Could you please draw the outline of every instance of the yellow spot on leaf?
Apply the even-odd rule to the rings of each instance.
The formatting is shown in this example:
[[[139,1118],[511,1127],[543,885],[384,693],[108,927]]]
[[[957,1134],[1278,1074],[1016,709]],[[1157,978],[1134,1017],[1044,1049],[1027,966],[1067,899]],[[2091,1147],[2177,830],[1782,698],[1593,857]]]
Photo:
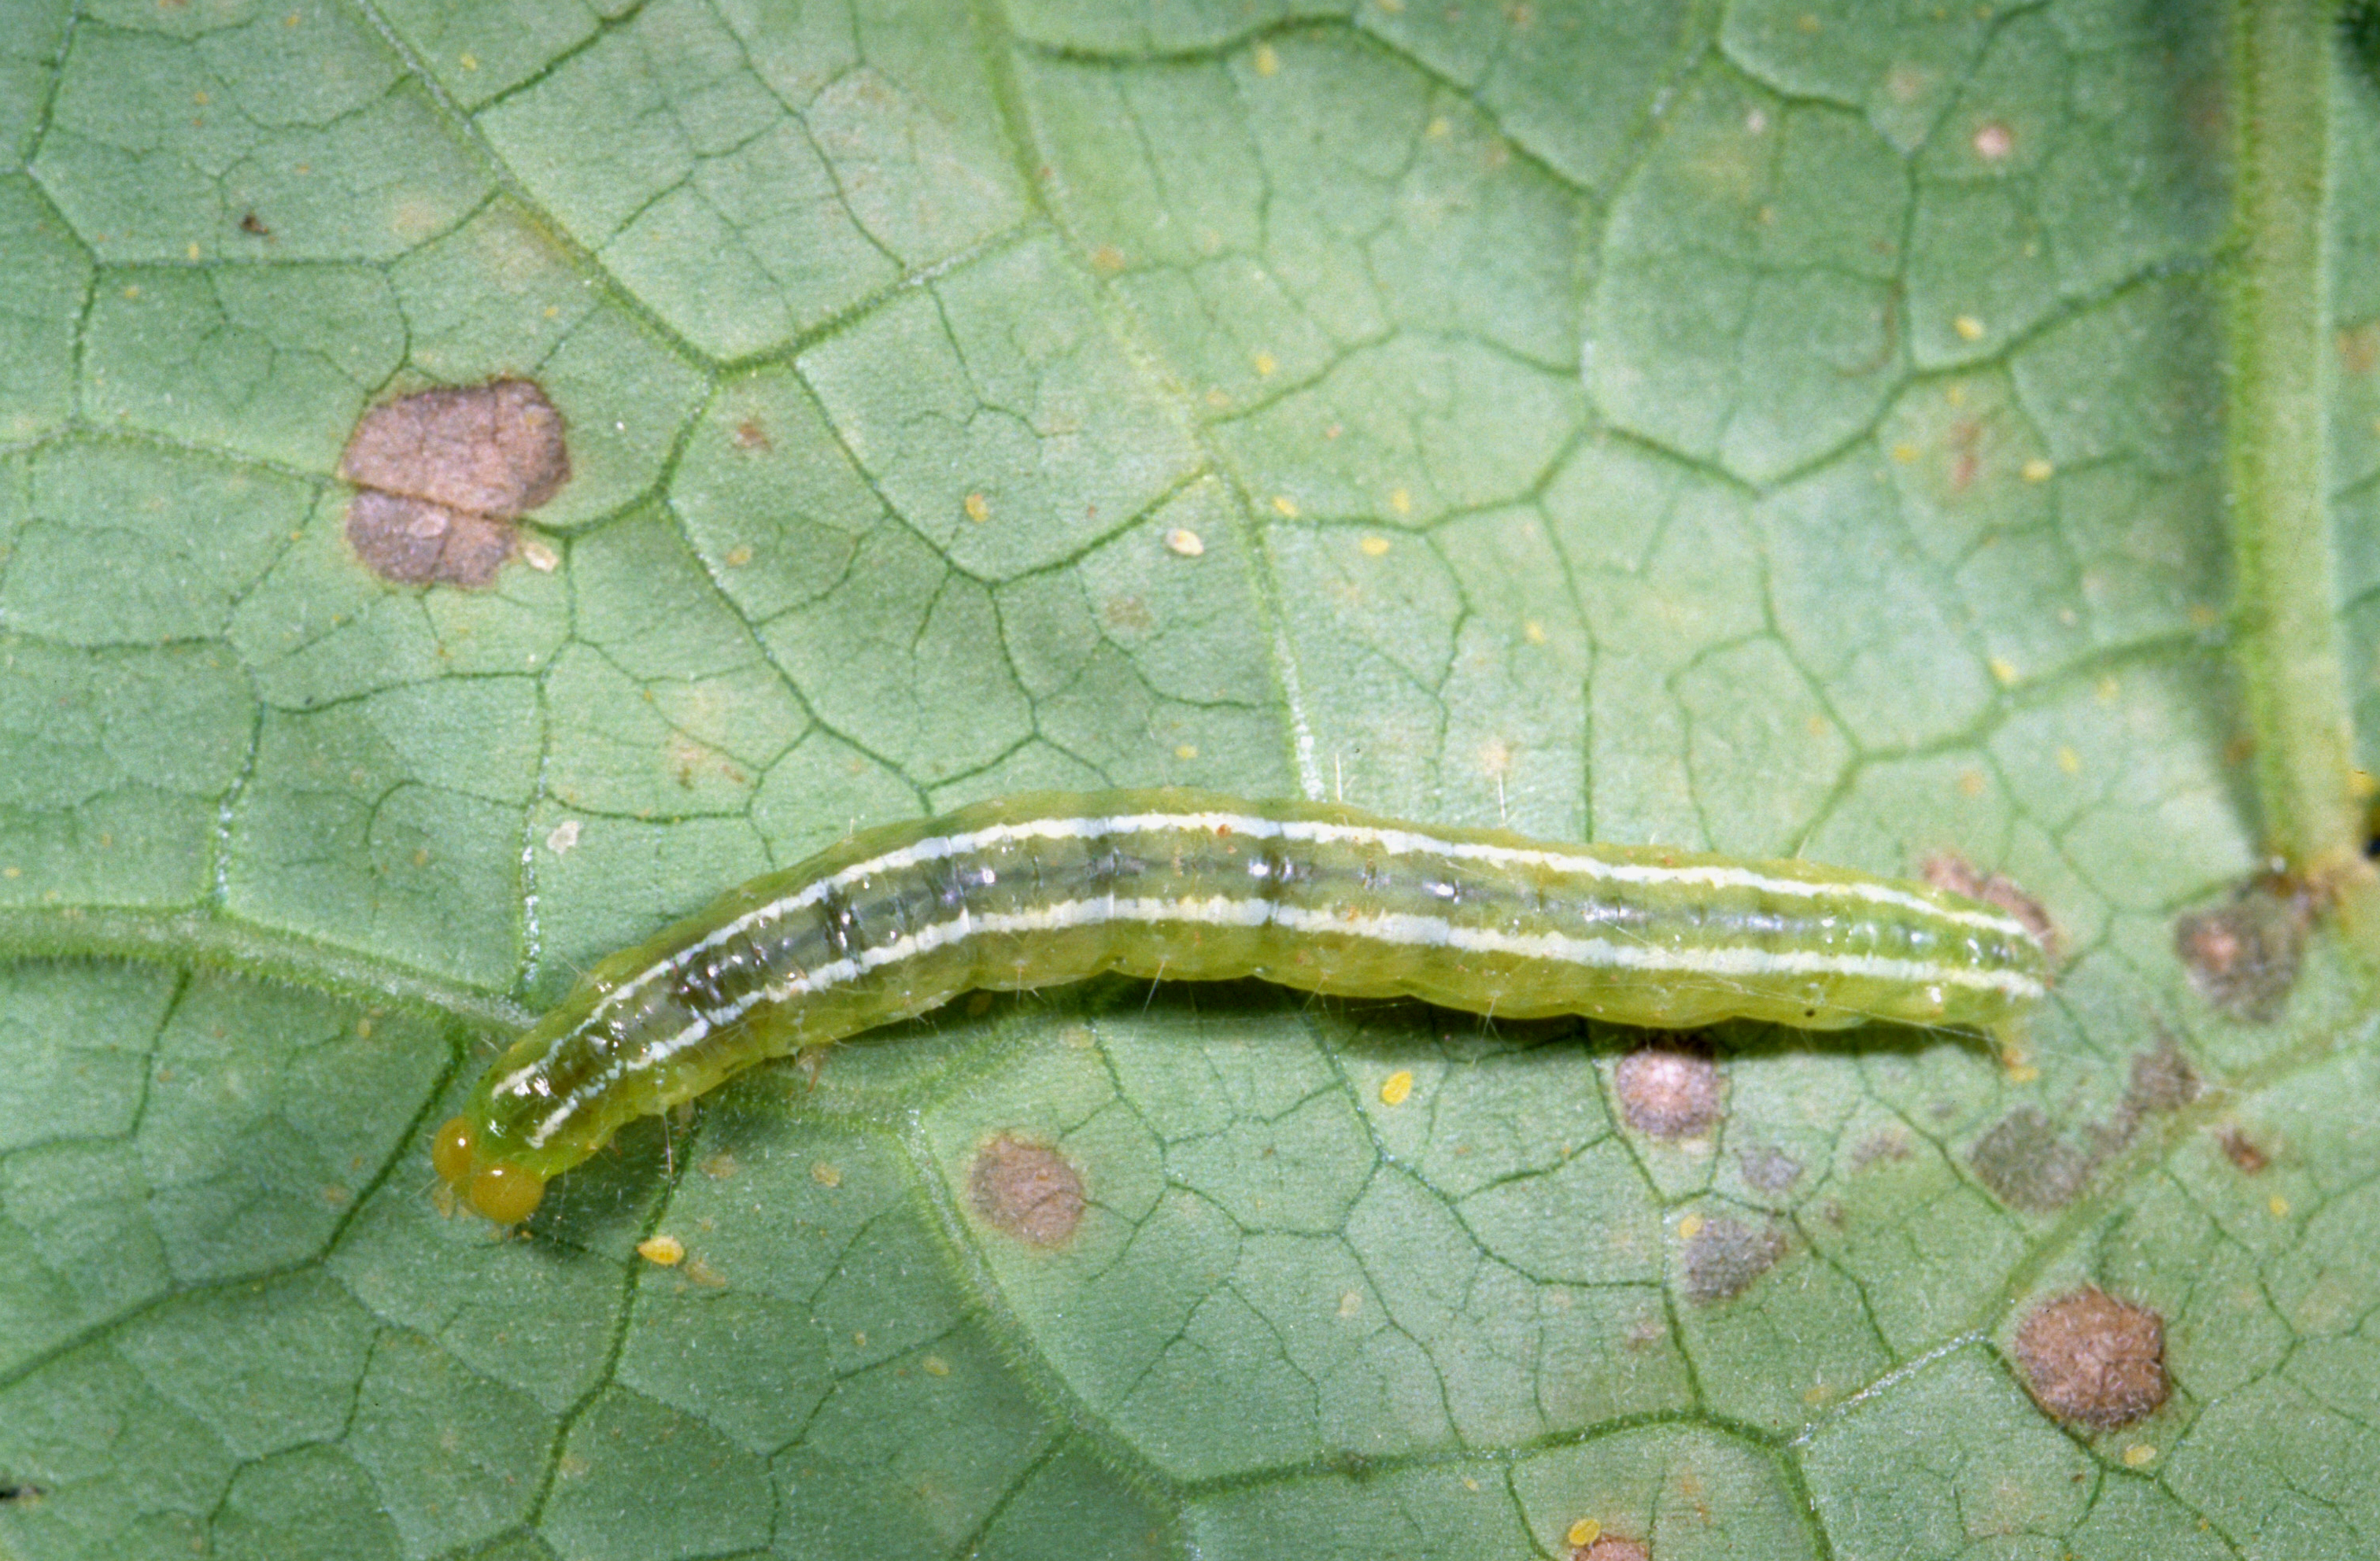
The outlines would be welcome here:
[[[1410,514],[1413,506],[1409,490],[1403,488],[1399,488],[1392,490],[1389,497],[1390,504],[1393,512],[1400,515]]]
[[[1425,127],[1425,136],[1431,139],[1445,139],[1451,133],[1451,124],[1445,116],[1438,115],[1431,118]]]
[[[2122,1460],[2128,1468],[2140,1469],[2154,1461],[2157,1456],[2157,1450],[2154,1446],[2135,1443],[2127,1446],[2122,1453]]]
[[[2006,659],[1995,657],[1989,659],[1988,667],[1995,679],[2004,686],[2012,685],[2020,676],[2017,667]]]
[[[1363,1295],[1359,1290],[1350,1289],[1342,1294],[1338,1304],[1337,1314],[1340,1319],[1349,1319],[1359,1315],[1363,1309]]]
[[[2094,689],[2096,696],[2102,704],[2112,704],[2119,697],[2121,690],[2120,681],[2112,675],[2100,679]]]
[[[695,1283],[710,1288],[724,1288],[727,1283],[726,1276],[698,1256],[686,1265],[685,1272],[687,1277]]]
[[[1166,548],[1177,555],[1187,558],[1196,558],[1203,555],[1204,550],[1203,538],[1196,532],[1185,528],[1176,527],[1167,530],[1163,538]]]
[[[952,1369],[949,1363],[938,1355],[929,1354],[922,1359],[920,1362],[921,1368],[929,1375],[940,1378],[950,1376]]]
[[[1414,1073],[1408,1070],[1399,1070],[1389,1076],[1380,1085],[1379,1097],[1384,1104],[1392,1107],[1400,1105],[1409,1098],[1414,1085]]]
[[[1919,459],[1920,452],[1915,444],[1906,442],[1894,443],[1890,450],[1891,459],[1901,464],[1912,464]]]
[[[1548,635],[1541,623],[1535,620],[1527,620],[1524,625],[1524,637],[1532,645],[1543,645],[1548,643]]]
[[[811,1179],[820,1186],[831,1189],[839,1187],[842,1178],[839,1168],[828,1162],[817,1162],[810,1168]]]
[[[1691,1240],[1699,1234],[1704,1227],[1705,1222],[1700,1215],[1689,1214],[1680,1220],[1677,1229],[1677,1234],[1681,1240]]]
[[[2380,781],[2376,781],[2372,774],[2361,768],[2357,768],[2350,771],[2350,787],[2351,796],[2358,800],[2367,800],[2380,793]]]
[[[2060,746],[2056,756],[2056,761],[2061,772],[2070,776],[2078,774],[2081,768],[2080,755],[2071,746]]]
[[[1378,0],[1378,6],[1383,12],[1391,15],[1401,15],[1404,9],[1404,0]]]
[[[1963,341],[1973,342],[1982,339],[1985,333],[1985,327],[1980,320],[1971,315],[1961,315],[1955,319],[1953,324],[1956,333]]]
[[[2034,483],[2045,482],[2055,475],[2055,466],[2050,461],[2036,456],[2024,462],[2020,472],[2025,481]]]
[[[686,1252],[681,1241],[670,1235],[658,1234],[637,1243],[636,1249],[638,1254],[650,1262],[663,1267],[675,1266],[683,1261]]]
[[[1260,350],[1253,356],[1253,364],[1259,376],[1269,376],[1277,370],[1278,365],[1277,360],[1271,353]]]
[[[1388,538],[1377,536],[1366,536],[1359,544],[1360,551],[1368,558],[1378,558],[1386,555],[1390,551],[1390,544]]]
[[[1094,248],[1090,256],[1090,261],[1094,269],[1105,274],[1114,274],[1125,269],[1126,259],[1120,248],[1111,243],[1102,243]]]
[[[1961,772],[1957,782],[1958,790],[1962,796],[1972,799],[1981,797],[1986,790],[1986,780],[1980,771],[1970,769]]]
[[[558,553],[549,545],[541,541],[532,539],[523,543],[521,550],[523,560],[540,573],[552,573],[558,566],[560,561]]]
[[[2275,1218],[2286,1218],[2290,1211],[2290,1204],[2285,1197],[2276,1194],[2268,1199],[2268,1211]]]
[[[558,855],[566,853],[578,843],[582,826],[577,819],[564,819],[546,836],[545,844],[550,851]]]
[[[1199,750],[1196,744],[1184,743],[1176,746],[1174,756],[1178,760],[1186,761],[1196,759]]]
[[[1270,44],[1260,44],[1254,54],[1254,67],[1259,77],[1269,78],[1277,74],[1280,67],[1279,56]]]
[[[1272,507],[1282,517],[1293,519],[1297,518],[1301,512],[1295,502],[1287,495],[1276,495],[1271,502]]]
[[[749,564],[754,557],[753,550],[749,546],[738,545],[728,551],[724,557],[724,561],[731,568],[740,568]]]
[[[457,62],[461,69],[468,71],[476,71],[479,67],[480,63],[474,54],[467,52],[460,55]]]
[[[200,245],[194,241],[188,245],[186,251],[187,258],[189,261],[196,262],[201,258],[201,249]]]
[[[968,519],[977,523],[988,522],[989,516],[989,504],[980,491],[970,491],[963,501],[963,508]]]
[[[1574,1547],[1591,1546],[1601,1535],[1600,1522],[1591,1519],[1582,1519],[1572,1524],[1565,1533],[1565,1542]]]

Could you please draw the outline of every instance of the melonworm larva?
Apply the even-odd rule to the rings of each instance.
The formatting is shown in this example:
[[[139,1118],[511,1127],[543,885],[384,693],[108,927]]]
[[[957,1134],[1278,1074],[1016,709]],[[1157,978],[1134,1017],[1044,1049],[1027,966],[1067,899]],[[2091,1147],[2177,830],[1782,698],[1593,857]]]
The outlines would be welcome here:
[[[1737,1016],[1816,1029],[1878,1021],[1994,1030],[2045,994],[2044,951],[2013,915],[1921,886],[1792,861],[1750,862],[1657,848],[1546,844],[1501,831],[1429,828],[1307,801],[1255,803],[1187,789],[1022,796],[864,832],[796,866],[753,881],[643,944],[606,959],[492,1067],[434,1144],[438,1173],[490,1218],[515,1222],[536,1207],[548,1179],[591,1155],[625,1122],[696,1096],[753,1064],[925,1011],[970,988],[1036,988],[1113,970],[1152,978],[1220,979],[1251,975],[1326,994],[1416,998],[1445,1007],[1516,1019],[1572,1012],[1633,1025],[1680,1029]]]

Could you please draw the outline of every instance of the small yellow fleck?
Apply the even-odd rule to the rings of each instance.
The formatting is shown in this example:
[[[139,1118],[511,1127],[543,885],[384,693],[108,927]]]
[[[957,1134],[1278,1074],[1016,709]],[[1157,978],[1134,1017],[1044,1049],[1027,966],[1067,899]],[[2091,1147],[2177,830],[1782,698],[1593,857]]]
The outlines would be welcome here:
[[[1399,515],[1410,514],[1413,507],[1412,500],[1408,490],[1401,487],[1390,491],[1389,498],[1390,508]]]
[[[373,1023],[370,1018],[367,1017],[358,1020],[355,1027],[356,1034],[359,1039],[369,1039],[373,1032]]]
[[[1591,1519],[1581,1519],[1569,1527],[1565,1533],[1565,1542],[1574,1547],[1591,1546],[1601,1535],[1600,1522]]]
[[[1906,442],[1895,442],[1890,451],[1891,458],[1900,464],[1912,464],[1919,458],[1920,451],[1915,444]]]
[[[2111,675],[2101,678],[2095,687],[2095,695],[2102,704],[2113,704],[2120,696],[2121,685],[2119,679]]]
[[[1390,15],[1402,14],[1404,8],[1404,0],[1378,0],[1378,7],[1384,12]]]
[[[1402,1105],[1411,1095],[1415,1082],[1413,1072],[1408,1070],[1399,1070],[1389,1076],[1380,1086],[1379,1098],[1386,1105],[1392,1107]]]
[[[1812,739],[1822,739],[1828,736],[1831,729],[1828,719],[1823,714],[1813,712],[1804,718],[1805,731]]]
[[[1272,375],[1277,369],[1278,362],[1274,356],[1268,351],[1258,350],[1253,357],[1253,364],[1256,370],[1260,377]]]
[[[2028,1063],[2017,1062],[2010,1065],[2006,1071],[2010,1082],[2019,1084],[2028,1084],[2039,1080],[2041,1073],[2038,1068]]]
[[[1196,558],[1203,555],[1204,550],[1203,538],[1196,532],[1185,528],[1177,527],[1167,530],[1162,540],[1168,550],[1182,557]]]
[[[696,1257],[686,1264],[685,1270],[687,1277],[696,1283],[710,1288],[725,1288],[727,1281],[725,1275],[699,1257]]]
[[[138,284],[132,284],[123,287],[122,296],[128,300],[136,300],[141,296],[141,289]]]
[[[1279,55],[1269,43],[1258,45],[1254,54],[1254,67],[1258,76],[1268,78],[1274,76],[1280,68]]]
[[[865,1330],[855,1330],[851,1336],[854,1348],[866,1349],[868,1341],[868,1336]]]
[[[1815,1407],[1824,1404],[1830,1396],[1828,1388],[1822,1383],[1805,1389],[1803,1395],[1804,1405]]]
[[[1451,133],[1451,124],[1445,116],[1438,115],[1429,120],[1425,127],[1425,135],[1431,139],[1445,139]]]
[[[285,28],[294,29],[301,25],[302,18],[298,13],[293,12],[285,16],[284,24]]]
[[[1540,623],[1535,620],[1526,620],[1524,625],[1524,637],[1532,645],[1543,645],[1548,642],[1548,633]]]
[[[1465,1476],[1462,1481],[1467,1492],[1477,1493],[1481,1488],[1480,1483],[1475,1478]]]
[[[559,565],[559,554],[549,545],[540,540],[533,539],[524,543],[521,550],[524,561],[540,573],[552,573]]]
[[[2122,1460],[2128,1468],[2140,1469],[2154,1461],[2157,1456],[2157,1449],[2152,1445],[2136,1443],[2127,1446],[2122,1453]]]
[[[1391,550],[1389,538],[1374,535],[1365,537],[1358,545],[1363,555],[1371,558],[1378,558],[1386,555]]]
[[[1103,243],[1094,247],[1089,259],[1094,269],[1105,274],[1114,274],[1125,269],[1126,259],[1123,249],[1111,243]]]
[[[2202,602],[2192,604],[2188,610],[2188,617],[2192,626],[2202,630],[2214,628],[2222,622],[2223,614],[2212,605]]]
[[[686,1252],[682,1242],[673,1236],[659,1234],[638,1242],[636,1250],[639,1255],[656,1265],[666,1267],[675,1266],[685,1259]]]
[[[459,55],[457,63],[460,68],[466,71],[476,71],[479,67],[480,63],[474,54],[467,52]]]
[[[2350,771],[2350,795],[2357,800],[2368,800],[2380,793],[2380,780],[2376,780],[2371,773],[2362,768],[2356,768]]]
[[[2034,457],[2024,462],[2021,469],[2021,475],[2025,481],[2034,483],[2045,482],[2054,476],[2056,468],[2050,461],[2040,457]]]
[[[1271,502],[1272,508],[1283,517],[1293,519],[1297,518],[1301,512],[1295,502],[1286,495],[1276,495]]]
[[[1973,342],[1980,340],[1985,333],[1985,327],[1980,320],[1971,315],[1960,315],[1953,321],[1955,333],[1964,341]]]
[[[1228,410],[1232,404],[1229,394],[1220,387],[1209,388],[1203,398],[1209,408],[1218,411]]]
[[[1186,743],[1176,745],[1173,756],[1179,760],[1186,762],[1197,758],[1199,751],[1196,744]]]
[[[23,876],[21,867],[15,865],[10,865],[0,869],[0,877],[13,880]]]
[[[1965,384],[1954,382],[1948,386],[1945,392],[1945,402],[1949,407],[1956,409],[1964,407],[1967,398],[1967,390]]]
[[[2011,685],[2018,681],[2020,674],[2016,666],[2005,658],[1993,657],[1988,661],[1989,670],[1996,680],[2004,686]]]
[[[1815,34],[1820,30],[1821,25],[1818,18],[1814,14],[1805,12],[1796,18],[1796,26],[1799,30],[1806,34]]]
[[[1986,780],[1980,771],[1969,769],[1961,772],[1957,782],[1958,790],[1962,796],[1972,799],[1981,797],[1986,790]]]
[[[1359,1315],[1363,1310],[1364,1299],[1361,1290],[1350,1289],[1341,1296],[1336,1315],[1342,1319],[1349,1319]]]
[[[1689,1214],[1680,1220],[1677,1229],[1680,1240],[1691,1240],[1700,1233],[1704,1227],[1705,1222],[1700,1215]]]
[[[842,1180],[842,1174],[838,1167],[827,1162],[817,1162],[810,1168],[811,1179],[820,1186],[832,1189],[838,1187]]]
[[[952,1369],[949,1363],[938,1355],[929,1354],[922,1358],[920,1364],[922,1369],[929,1375],[937,1377],[947,1377],[951,1374]]]
[[[197,262],[201,257],[201,249],[200,245],[194,241],[187,245],[186,255],[188,261]]]
[[[755,556],[753,551],[749,546],[740,544],[728,551],[724,557],[724,562],[730,568],[739,568],[748,565]]]
[[[426,867],[431,859],[430,852],[425,848],[418,848],[411,855],[411,863],[416,868]]]
[[[989,504],[980,491],[971,491],[965,498],[963,507],[968,519],[977,523],[983,523],[989,520]]]
[[[2070,746],[2061,745],[2056,756],[2056,762],[2061,772],[2070,776],[2078,774],[2081,768],[2081,759],[2078,752]]]
[[[2290,1204],[2285,1197],[2276,1194],[2269,1198],[2267,1206],[2270,1214],[2277,1218],[2286,1218],[2290,1211]]]

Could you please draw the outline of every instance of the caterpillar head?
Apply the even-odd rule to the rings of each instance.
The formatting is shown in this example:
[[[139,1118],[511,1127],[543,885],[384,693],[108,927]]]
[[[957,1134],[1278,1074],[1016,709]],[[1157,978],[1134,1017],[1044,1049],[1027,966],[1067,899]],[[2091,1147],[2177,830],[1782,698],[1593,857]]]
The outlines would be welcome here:
[[[540,1205],[548,1178],[543,1173],[490,1154],[480,1125],[467,1115],[450,1119],[435,1133],[431,1153],[433,1167],[448,1186],[480,1214],[501,1224],[515,1224],[526,1218]]]

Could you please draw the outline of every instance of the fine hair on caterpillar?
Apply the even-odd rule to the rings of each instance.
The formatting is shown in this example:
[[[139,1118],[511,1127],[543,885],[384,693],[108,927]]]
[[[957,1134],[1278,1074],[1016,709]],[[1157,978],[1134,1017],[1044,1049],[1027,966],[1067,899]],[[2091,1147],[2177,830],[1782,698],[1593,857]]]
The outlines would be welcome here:
[[[492,1067],[432,1144],[437,1173],[482,1215],[510,1224],[535,1210],[550,1178],[588,1157],[626,1122],[690,1099],[751,1066],[926,1011],[969,989],[1024,990],[1114,972],[1164,980],[1260,979],[1327,996],[1417,998],[1445,1008],[1512,1020],[1571,1014],[1670,1031],[1741,1018],[1823,1030],[1881,1022],[2001,1035],[2046,993],[2048,959],[2031,929],[2010,911],[1926,886],[1796,861],[1753,861],[1654,847],[1570,845],[1389,819],[1343,805],[1172,790],[1026,794],[863,832],[794,867],[754,880],[643,943],[601,961]]]

